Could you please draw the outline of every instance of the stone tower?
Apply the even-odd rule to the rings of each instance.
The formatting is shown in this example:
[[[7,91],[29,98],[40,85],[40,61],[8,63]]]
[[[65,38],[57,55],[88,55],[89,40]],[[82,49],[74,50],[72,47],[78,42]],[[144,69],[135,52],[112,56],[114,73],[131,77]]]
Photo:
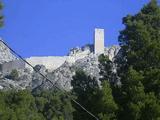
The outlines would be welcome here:
[[[94,47],[94,53],[99,55],[104,53],[104,29],[100,29],[96,28],[95,30],[95,34]]]

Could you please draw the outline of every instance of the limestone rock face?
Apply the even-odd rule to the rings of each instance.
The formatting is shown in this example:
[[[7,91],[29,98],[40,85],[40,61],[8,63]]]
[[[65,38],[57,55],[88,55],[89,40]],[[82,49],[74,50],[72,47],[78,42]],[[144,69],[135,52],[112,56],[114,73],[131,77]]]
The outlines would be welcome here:
[[[12,61],[16,59],[16,58],[6,46],[1,42],[0,43],[0,64],[3,64],[1,63]]]
[[[105,50],[104,54],[110,57],[108,58],[112,61],[114,61],[116,55],[117,56],[118,55],[120,48],[119,46],[113,46],[105,48]]]
[[[99,69],[98,55],[93,54],[93,52],[89,52],[89,49],[85,49],[83,52],[83,50],[79,48],[75,48],[70,54],[69,56],[79,56],[79,59],[76,59],[75,62],[69,62],[67,61],[63,63],[60,67],[55,70],[54,70],[46,75],[52,82],[54,84],[60,88],[61,89],[70,90],[72,88],[71,83],[71,82],[73,75],[75,75],[76,70],[80,69],[84,71],[86,74],[91,76],[92,77],[96,78],[98,81],[101,76],[99,74],[100,70]],[[110,59],[114,61],[114,59],[118,54],[118,52],[120,48],[119,46],[112,46],[114,47],[106,48],[105,53],[105,54],[109,56]],[[54,87],[50,82],[46,81],[45,80],[41,86],[41,89],[48,89]],[[113,71],[116,72],[116,65],[114,65]],[[86,53],[87,54],[82,54],[82,53]],[[41,82],[42,84],[42,81]]]
[[[99,74],[98,61],[98,57],[92,54],[90,55],[85,57],[85,58],[77,60],[76,62],[71,64],[71,63],[66,62],[60,67],[52,72],[47,74],[47,77],[51,80],[53,84],[57,84],[55,85],[62,89],[69,90],[73,87],[71,87],[71,82],[73,75],[75,75],[76,70],[80,70],[79,69],[83,70],[86,74],[92,76],[90,77],[94,77],[98,80],[100,76]],[[48,82],[44,82],[44,85],[41,86],[46,86],[48,87],[46,88],[50,88],[53,86]],[[42,87],[44,88],[46,87]]]
[[[74,74],[75,76],[75,71],[79,69],[84,70],[84,72],[92,77],[96,78],[98,80],[100,76],[99,73],[99,68],[98,55],[93,54],[93,46],[91,45],[87,45],[87,46],[80,48],[76,48],[72,49],[68,55],[68,56],[61,57],[57,59],[56,58],[58,57],[52,57],[52,59],[45,57],[50,61],[46,64],[51,68],[54,67],[49,62],[54,63],[56,63],[54,64],[61,63],[54,69],[50,70],[47,68],[49,67],[44,65],[45,61],[45,59],[43,63],[39,57],[37,61],[34,61],[34,65],[39,65],[35,67],[38,69],[37,70],[44,74],[47,78],[51,80],[51,82],[61,89],[69,90],[72,88],[71,83],[71,81]],[[19,89],[49,89],[54,87],[52,84],[37,73],[33,71],[31,71],[31,69],[27,67],[23,70],[18,70],[19,76],[18,80],[14,80],[8,79],[3,75],[0,74],[0,89],[10,89],[14,88]],[[114,61],[114,60],[119,53],[120,47],[118,46],[113,46],[111,47],[105,48],[105,52],[104,54],[109,56],[110,60]],[[7,58],[9,59],[3,59],[6,60],[13,60],[15,59],[14,55]],[[33,58],[30,62],[32,63]],[[1,46],[0,49],[2,49]]]
[[[19,78],[15,80],[9,79],[6,77],[7,75],[2,76],[4,75],[2,75],[0,79],[0,89],[8,89],[6,90],[11,89],[21,89],[21,90],[25,89],[30,86],[30,85],[32,82],[32,73],[25,69],[23,70],[18,70]]]
[[[61,66],[66,62],[73,64],[74,63],[78,60],[83,58],[89,55],[93,52],[93,45],[85,45],[87,46],[72,48],[69,53],[68,56],[50,56],[38,57],[34,57],[26,58],[26,60],[34,66],[38,64],[43,65],[50,71],[56,70],[57,69]],[[32,69],[27,65],[25,66],[30,69]]]

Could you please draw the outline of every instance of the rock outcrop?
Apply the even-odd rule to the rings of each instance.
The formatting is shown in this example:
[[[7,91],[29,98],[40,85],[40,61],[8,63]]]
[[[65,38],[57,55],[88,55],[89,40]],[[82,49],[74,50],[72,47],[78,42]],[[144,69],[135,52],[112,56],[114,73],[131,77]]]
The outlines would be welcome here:
[[[54,70],[52,69],[48,70],[48,66],[44,66],[43,62],[36,62],[37,61],[31,60],[27,62],[31,62],[33,61],[35,62],[34,65],[39,64],[41,65],[35,67],[48,78],[57,86],[62,89],[70,90],[71,88],[71,81],[74,74],[75,76],[75,71],[78,69],[84,70],[86,73],[92,77],[94,77],[98,80],[100,76],[99,73],[99,68],[98,63],[99,65],[98,59],[98,55],[93,54],[93,47],[92,45],[88,45],[81,48],[76,48],[72,49],[68,55],[60,58],[63,61],[59,62],[62,63],[55,68],[53,65]],[[0,89],[14,89],[12,88],[19,89],[38,89],[36,88],[43,89],[48,89],[53,87],[53,85],[37,73],[35,71],[31,71],[31,69],[27,67],[27,68],[19,70],[18,69],[19,77],[17,80],[9,79],[6,78],[6,75],[0,74]],[[16,59],[10,52],[7,48],[0,44],[0,60],[1,62],[8,61],[12,61]],[[105,48],[105,55],[108,55],[111,61],[115,61],[114,60],[118,54],[120,47],[118,46],[113,46]],[[56,63],[55,61],[53,62],[52,59],[46,58],[50,62]],[[48,62],[49,68],[53,67]],[[58,61],[58,60],[59,59],[55,60]]]
[[[16,58],[5,45],[1,42],[0,43],[0,64],[11,61],[15,60]]]

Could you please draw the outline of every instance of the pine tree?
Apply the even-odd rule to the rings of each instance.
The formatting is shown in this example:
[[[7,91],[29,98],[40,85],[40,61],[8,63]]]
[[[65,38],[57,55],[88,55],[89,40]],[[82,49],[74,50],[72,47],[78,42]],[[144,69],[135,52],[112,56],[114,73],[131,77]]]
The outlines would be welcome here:
[[[113,81],[113,74],[112,69],[113,65],[112,61],[110,61],[108,56],[106,56],[103,54],[101,55],[100,55],[98,59],[99,61],[100,75],[103,77],[99,80],[102,82],[105,80],[107,80],[111,82]]]
[[[114,120],[118,117],[116,117],[116,113],[118,109],[118,107],[114,100],[113,96],[112,95],[112,90],[110,86],[110,83],[108,81],[104,81],[102,84],[102,88],[100,89],[98,95],[99,93],[99,99],[96,104],[97,107],[94,109],[100,109],[98,110],[99,114],[98,114],[101,120]]]
[[[41,113],[45,119],[46,120],[73,120],[73,116],[72,113],[74,110],[72,106],[70,97],[69,97],[62,91],[52,90],[48,91],[50,90],[45,90],[38,92],[34,93],[36,107],[37,107],[39,113]]]
[[[142,9],[139,13],[133,16],[129,15],[128,16],[123,18],[123,24],[125,25],[125,29],[124,30],[120,32],[119,40],[123,53],[123,62],[121,63],[125,63],[123,67],[125,67],[125,69],[132,65],[134,69],[139,71],[151,68],[151,69],[156,68],[160,68],[160,21],[160,8],[155,0],[151,0],[151,2],[143,8]]]
[[[34,98],[29,91],[23,90],[25,91],[17,91],[11,90],[13,91],[0,91],[0,98],[1,102],[0,107],[0,120],[29,120],[43,120],[43,115],[39,114],[38,111],[35,106]]]
[[[73,81],[72,79],[71,84],[73,88],[73,90],[72,91],[77,98],[75,99],[80,103],[88,110],[97,115],[97,112],[96,112],[98,108],[95,109],[95,103],[97,103],[97,100],[98,96],[97,98],[98,83],[93,77],[93,79],[89,76],[88,76],[83,72],[85,71],[80,70],[76,71],[75,77],[74,75],[73,77]],[[73,115],[74,115],[74,119],[77,120],[93,120],[93,117],[91,116],[78,106],[74,104],[73,104],[76,111],[75,111]]]
[[[0,91],[0,120],[72,120],[73,118],[72,113],[74,109],[72,107],[70,98],[66,96],[67,95],[62,92],[58,91],[51,91],[53,90],[47,91],[49,90],[44,91],[36,92],[33,94],[29,91],[25,90],[21,90],[17,91],[13,90],[12,91],[8,90],[9,91]]]
[[[116,112],[118,108],[118,107],[114,101],[112,94],[112,90],[108,81],[105,80],[101,83],[103,83],[100,88],[97,81],[89,76],[88,76],[82,71],[77,71],[75,76],[73,78],[72,83],[71,81],[73,88],[73,94],[74,92],[77,98],[77,101],[81,103],[81,104],[95,115],[99,117],[100,120],[111,120],[116,119]],[[76,110],[74,114],[74,119],[77,120],[93,120],[93,118],[80,108],[76,106],[75,107]]]
[[[141,118],[141,112],[142,108],[144,105],[145,96],[144,87],[142,83],[143,77],[143,76],[131,67],[130,67],[128,71],[125,75],[121,80],[122,80],[122,85],[120,89],[121,89],[121,100],[120,98],[118,102],[119,104],[119,111],[118,118],[121,120],[129,120],[127,119],[133,120],[137,120]]]
[[[119,102],[120,109],[118,118],[124,120],[139,120],[137,119],[143,120],[147,120],[151,119],[155,120],[159,119],[159,115],[160,109],[159,110],[160,102],[159,98],[160,84],[160,28],[160,8],[156,0],[153,0],[143,7],[140,12],[133,16],[129,15],[123,18],[123,24],[125,25],[125,29],[120,32],[119,40],[122,52],[121,58],[119,62],[119,69],[118,73],[121,79],[122,85],[120,89],[119,89],[121,97],[117,98]]]

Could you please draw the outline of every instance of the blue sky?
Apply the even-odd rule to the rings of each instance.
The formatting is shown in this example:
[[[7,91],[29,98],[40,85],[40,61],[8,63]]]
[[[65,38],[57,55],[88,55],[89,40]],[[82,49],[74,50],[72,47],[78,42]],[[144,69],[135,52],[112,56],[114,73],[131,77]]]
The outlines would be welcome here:
[[[19,53],[25,57],[36,56],[59,56],[68,54],[69,49],[77,46],[81,46],[90,43],[92,44],[94,39],[94,28],[105,28],[105,45],[110,46],[118,43],[118,39],[119,31],[124,27],[122,24],[122,18],[128,14],[134,14],[138,12],[143,6],[145,4],[149,2],[149,0],[4,0],[5,7],[3,13],[5,17],[5,23],[4,27],[0,31],[0,36],[13,48]]]

